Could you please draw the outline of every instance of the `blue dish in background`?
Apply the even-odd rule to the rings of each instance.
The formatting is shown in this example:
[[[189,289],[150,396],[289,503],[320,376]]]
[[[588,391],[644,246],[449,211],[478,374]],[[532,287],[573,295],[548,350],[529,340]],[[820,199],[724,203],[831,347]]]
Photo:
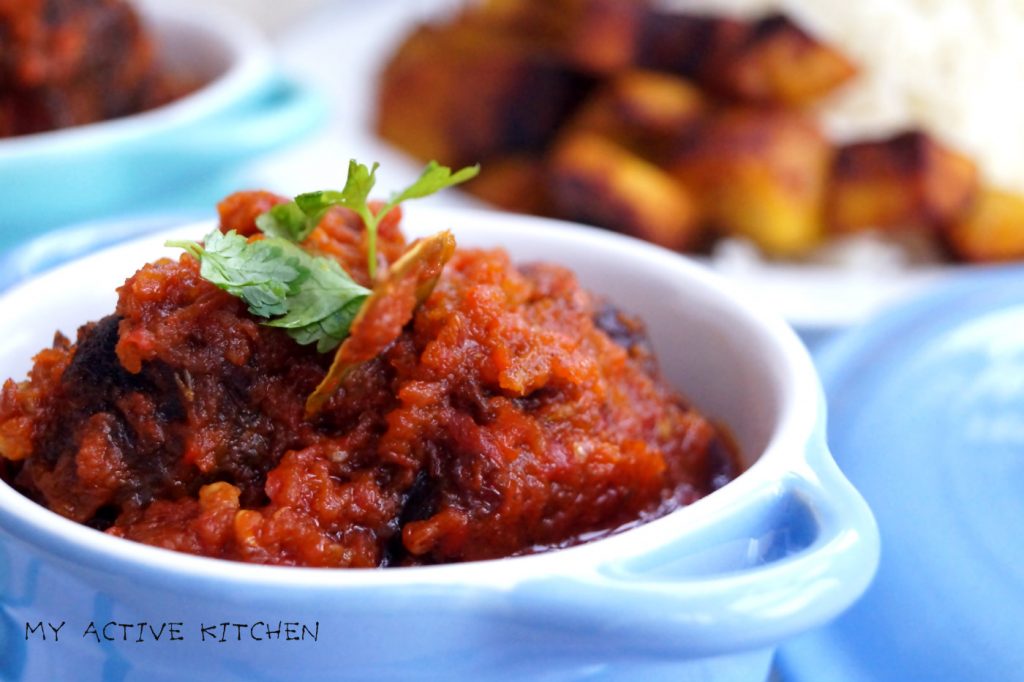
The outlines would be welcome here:
[[[218,182],[225,171],[243,159],[284,145],[314,128],[325,117],[322,98],[276,72],[265,40],[257,31],[235,16],[190,3],[144,2],[142,10],[158,45],[161,63],[168,71],[190,75],[206,83],[196,91],[157,109],[108,121],[48,132],[0,140],[0,251],[60,225],[124,213],[170,208],[208,208],[230,189]]]
[[[1024,617],[1024,423],[1024,269],[1013,267],[976,273],[891,312],[821,349],[817,362],[829,400],[829,443],[841,468],[867,500],[879,522],[883,553],[877,578],[861,600],[833,624],[783,646],[777,663],[786,682],[1024,681],[1024,650],[1020,640]]]

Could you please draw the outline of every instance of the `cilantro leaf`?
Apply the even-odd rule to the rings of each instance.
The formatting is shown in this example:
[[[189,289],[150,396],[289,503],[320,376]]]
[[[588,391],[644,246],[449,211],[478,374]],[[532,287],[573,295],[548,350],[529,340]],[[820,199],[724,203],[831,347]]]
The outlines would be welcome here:
[[[322,319],[306,325],[288,330],[289,335],[297,342],[303,345],[316,343],[318,352],[325,353],[334,349],[347,337],[353,321],[366,300],[366,295],[354,299]]]
[[[362,216],[368,233],[369,271],[371,276],[375,276],[376,260],[376,244],[377,228],[387,213],[402,202],[406,200],[426,197],[443,189],[466,181],[478,175],[480,168],[479,164],[461,169],[453,174],[449,168],[438,164],[432,160],[414,183],[405,189],[392,195],[388,202],[372,217]]]
[[[256,218],[256,225],[266,235],[299,243],[306,239],[319,221],[313,222],[299,207],[294,201],[277,205]]]
[[[322,191],[306,193],[297,196],[294,201],[276,205],[256,218],[256,225],[266,235],[300,243],[305,240],[332,206],[345,206],[358,213],[365,221],[372,218],[368,209],[368,197],[376,181],[375,176],[378,164],[368,167],[351,160],[346,185],[342,191]]]
[[[348,207],[365,218],[364,212],[368,212],[369,195],[376,182],[376,172],[379,166],[376,162],[370,168],[351,159],[349,166],[345,187],[340,191],[320,191],[301,194],[296,199],[296,203],[306,215],[311,215],[322,212],[335,205]]]
[[[361,217],[367,232],[367,267],[371,278],[376,276],[377,260],[376,247],[378,227],[383,218],[394,208],[404,201],[428,196],[445,188],[459,184],[476,176],[480,170],[479,165],[464,168],[454,173],[449,168],[430,161],[424,171],[412,185],[396,193],[375,213],[369,209],[369,196],[376,182],[377,163],[367,166],[352,159],[349,164],[348,174],[344,188],[340,191],[328,190],[300,194],[293,202],[276,206],[257,218],[257,227],[270,236],[280,237],[299,243],[308,236],[332,206],[342,206],[350,209]]]
[[[357,312],[370,292],[353,281],[337,262],[330,258],[311,255],[286,239],[274,237],[251,241],[233,231],[224,234],[216,229],[205,238],[203,245],[189,241],[166,242],[168,246],[183,248],[200,262],[200,276],[227,292],[244,300],[254,316],[270,319],[263,324],[286,329],[289,335],[301,344],[316,343],[319,352],[327,352],[335,347],[344,339]]]
[[[339,344],[347,335],[351,323],[369,292],[351,280],[337,262],[327,258],[311,258],[310,275],[298,292],[288,300],[288,314],[265,323],[269,326],[287,329],[290,335],[300,343],[305,344],[316,342],[319,352],[327,352]]]
[[[348,335],[352,323],[371,292],[357,284],[334,259],[310,254],[299,247],[333,206],[347,207],[361,217],[367,232],[368,270],[371,278],[375,278],[377,262],[376,243],[379,224],[390,211],[404,201],[424,197],[475,177],[480,166],[467,167],[455,172],[432,161],[412,185],[396,193],[374,213],[369,206],[369,197],[376,183],[377,162],[368,166],[351,159],[345,184],[341,191],[323,191],[300,194],[293,201],[277,205],[256,218],[256,225],[264,235],[264,239],[250,240],[234,231],[223,233],[215,229],[200,243],[189,241],[171,241],[166,245],[182,248],[200,262],[200,273],[203,278],[245,302],[250,313],[265,320],[263,324],[283,329],[300,344],[316,344],[319,352],[327,352],[338,346]]]
[[[448,187],[456,185],[471,179],[479,174],[480,168],[479,164],[461,169],[453,174],[450,168],[438,165],[436,161],[430,161],[418,179],[410,186],[392,196],[387,205],[388,209],[404,201],[428,196]]]
[[[379,164],[374,164],[371,168],[353,161],[350,164],[347,182],[342,191],[322,191],[305,193],[296,197],[294,201],[277,205],[256,218],[256,225],[265,235],[286,239],[295,243],[300,243],[305,240],[332,206],[345,206],[358,213],[365,221],[372,218],[368,209],[368,196],[375,183],[375,174]]]
[[[205,237],[203,245],[192,242],[168,242],[167,246],[182,247],[200,262],[200,276],[231,294],[244,300],[252,314],[262,317],[284,314],[288,310],[287,298],[297,292],[302,282],[309,274],[309,270],[296,253],[286,254],[281,242],[271,239],[250,242],[234,231],[226,233],[215,230]]]

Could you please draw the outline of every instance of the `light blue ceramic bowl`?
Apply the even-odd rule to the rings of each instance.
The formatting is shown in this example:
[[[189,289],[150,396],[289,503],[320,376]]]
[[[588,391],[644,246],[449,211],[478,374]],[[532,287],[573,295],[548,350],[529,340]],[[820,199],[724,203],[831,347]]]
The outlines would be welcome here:
[[[67,521],[0,484],[0,678],[7,680],[403,680],[764,680],[778,642],[833,619],[859,596],[873,576],[879,551],[876,526],[862,499],[838,471],[824,444],[824,408],[817,376],[803,347],[785,324],[750,305],[704,267],[653,246],[614,234],[521,216],[412,207],[403,223],[413,236],[451,227],[461,245],[504,245],[518,261],[555,260],[574,268],[584,284],[646,319],[664,374],[703,410],[731,429],[749,469],[719,491],[664,518],[614,536],[565,550],[505,560],[421,568],[373,570],[318,570],[245,565],[185,555],[124,541]],[[0,297],[0,376],[24,376],[33,353],[49,341],[56,327],[66,332],[113,309],[114,288],[142,263],[166,253],[164,240],[206,234],[208,223],[163,232],[94,253],[16,286]],[[107,626],[115,641],[96,641],[91,622],[102,639],[104,624],[177,623],[182,641],[151,641],[153,633]],[[43,641],[33,626],[64,622],[59,642]],[[280,640],[265,637],[282,622]]]
[[[177,101],[150,111],[104,122],[20,137],[0,139],[0,251],[54,227],[72,222],[159,206],[210,205],[224,192],[215,182],[225,170],[245,158],[279,147],[313,128],[323,117],[324,105],[318,96],[275,71],[264,37],[236,17],[200,5],[175,2],[148,2],[142,7],[160,48],[160,61],[171,72],[190,74],[207,84]]]
[[[830,441],[842,470],[857,484],[878,517],[884,549],[877,577],[860,602],[832,624],[786,644],[779,660],[787,682],[900,682],[925,679],[931,682],[1024,681],[1024,649],[1021,645],[1021,625],[1024,619],[1024,544],[1020,540],[1024,505],[1024,269],[1016,265],[973,270],[844,334],[820,351],[817,362],[831,403]]]

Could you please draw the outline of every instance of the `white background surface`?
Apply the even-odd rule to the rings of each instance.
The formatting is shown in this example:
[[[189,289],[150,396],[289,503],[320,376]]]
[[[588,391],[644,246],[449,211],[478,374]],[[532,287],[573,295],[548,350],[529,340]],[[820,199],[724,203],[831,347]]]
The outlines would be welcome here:
[[[205,0],[205,4],[219,6],[245,16],[258,25],[269,35],[309,16],[320,6],[330,2],[336,5],[356,5],[360,0]],[[177,0],[150,0],[160,3],[173,4]]]

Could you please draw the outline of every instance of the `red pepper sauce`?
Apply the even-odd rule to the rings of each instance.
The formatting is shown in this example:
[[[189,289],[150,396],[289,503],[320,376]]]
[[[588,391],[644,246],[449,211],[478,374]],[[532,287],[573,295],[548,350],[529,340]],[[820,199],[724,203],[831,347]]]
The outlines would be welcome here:
[[[200,278],[192,256],[145,265],[121,287],[115,314],[80,329],[75,344],[62,338],[38,355],[28,381],[5,383],[0,398],[0,452],[8,461],[2,473],[16,488],[59,514],[124,538],[195,554],[257,563],[334,567],[417,565],[503,557],[567,544],[681,507],[716,489],[737,472],[724,435],[661,380],[641,323],[585,291],[568,269],[547,263],[518,266],[501,250],[457,250],[435,289],[400,335],[379,356],[354,370],[314,420],[305,418],[304,402],[323,377],[331,358],[250,317],[243,303]],[[364,231],[355,214],[334,208],[310,238],[311,249],[334,256],[358,280],[367,283]],[[265,193],[240,193],[222,203],[222,226],[251,233],[254,216],[280,199]],[[381,225],[380,248],[386,261],[394,261],[405,248],[396,213]]]

